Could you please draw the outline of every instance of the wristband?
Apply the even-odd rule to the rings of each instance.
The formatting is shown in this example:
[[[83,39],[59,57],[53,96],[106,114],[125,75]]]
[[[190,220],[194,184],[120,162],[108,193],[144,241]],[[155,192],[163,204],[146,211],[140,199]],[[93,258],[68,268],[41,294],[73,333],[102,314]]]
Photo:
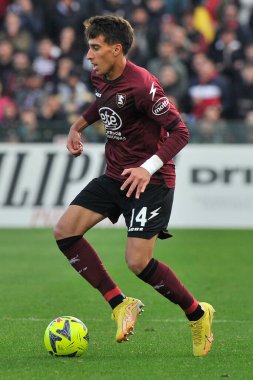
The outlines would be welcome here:
[[[156,155],[153,155],[140,166],[147,170],[150,174],[151,175],[152,175],[164,165],[162,160]]]

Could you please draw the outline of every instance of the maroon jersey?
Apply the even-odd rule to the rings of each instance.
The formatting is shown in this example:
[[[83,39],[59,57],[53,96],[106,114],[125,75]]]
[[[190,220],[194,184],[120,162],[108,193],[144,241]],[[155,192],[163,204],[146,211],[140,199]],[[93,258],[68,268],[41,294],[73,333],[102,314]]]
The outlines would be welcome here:
[[[115,80],[110,81],[99,75],[93,70],[91,79],[95,89],[96,101],[82,114],[86,121],[91,124],[100,119],[103,121],[106,131],[107,142],[105,147],[106,169],[106,175],[123,182],[125,178],[120,175],[125,168],[138,167],[155,153],[163,161],[164,165],[161,169],[152,175],[150,183],[164,183],[171,188],[175,187],[175,167],[172,159],[187,143],[189,139],[189,132],[173,104],[169,101],[157,79],[145,69],[128,61],[121,76]]]

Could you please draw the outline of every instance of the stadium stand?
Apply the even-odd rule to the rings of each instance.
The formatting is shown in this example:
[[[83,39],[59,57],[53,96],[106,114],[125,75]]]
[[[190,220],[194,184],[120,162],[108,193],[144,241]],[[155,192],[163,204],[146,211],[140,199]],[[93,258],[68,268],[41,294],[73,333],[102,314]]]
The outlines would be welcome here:
[[[90,84],[90,75],[91,67],[85,56],[87,49],[84,41],[82,24],[83,20],[96,14],[105,14],[112,13],[127,17],[134,27],[136,38],[128,57],[135,63],[144,66],[159,78],[168,96],[177,105],[185,119],[191,132],[191,143],[253,143],[253,6],[251,0],[128,0],[33,0],[1,0],[0,11],[0,142],[52,142],[67,134],[70,124],[94,99],[93,90]],[[87,129],[86,142],[104,142],[103,129],[99,123],[92,129]]]

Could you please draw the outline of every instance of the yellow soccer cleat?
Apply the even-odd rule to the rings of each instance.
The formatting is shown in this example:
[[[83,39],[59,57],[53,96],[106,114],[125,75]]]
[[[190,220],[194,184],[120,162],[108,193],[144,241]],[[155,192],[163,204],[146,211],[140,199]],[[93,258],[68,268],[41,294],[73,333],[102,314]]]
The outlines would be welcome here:
[[[190,322],[190,326],[192,331],[193,351],[193,356],[203,356],[207,355],[211,348],[213,340],[212,325],[213,316],[215,311],[211,304],[206,303],[202,302],[200,304],[205,313],[199,320]]]
[[[138,315],[143,311],[144,304],[139,300],[131,297],[126,297],[123,302],[113,309],[112,318],[117,323],[116,342],[120,343],[128,340],[128,335],[133,335],[134,326],[137,320]]]

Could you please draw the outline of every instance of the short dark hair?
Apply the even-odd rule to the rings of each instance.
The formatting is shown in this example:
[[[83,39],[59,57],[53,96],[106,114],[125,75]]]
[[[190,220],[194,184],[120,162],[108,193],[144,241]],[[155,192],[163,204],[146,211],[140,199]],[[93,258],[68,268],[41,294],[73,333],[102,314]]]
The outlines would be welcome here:
[[[90,18],[83,23],[85,28],[85,35],[87,40],[98,37],[100,35],[104,36],[106,43],[111,44],[120,43],[122,46],[124,56],[127,54],[133,42],[134,34],[133,29],[130,23],[125,19],[119,16],[109,15],[104,16],[95,16]]]

